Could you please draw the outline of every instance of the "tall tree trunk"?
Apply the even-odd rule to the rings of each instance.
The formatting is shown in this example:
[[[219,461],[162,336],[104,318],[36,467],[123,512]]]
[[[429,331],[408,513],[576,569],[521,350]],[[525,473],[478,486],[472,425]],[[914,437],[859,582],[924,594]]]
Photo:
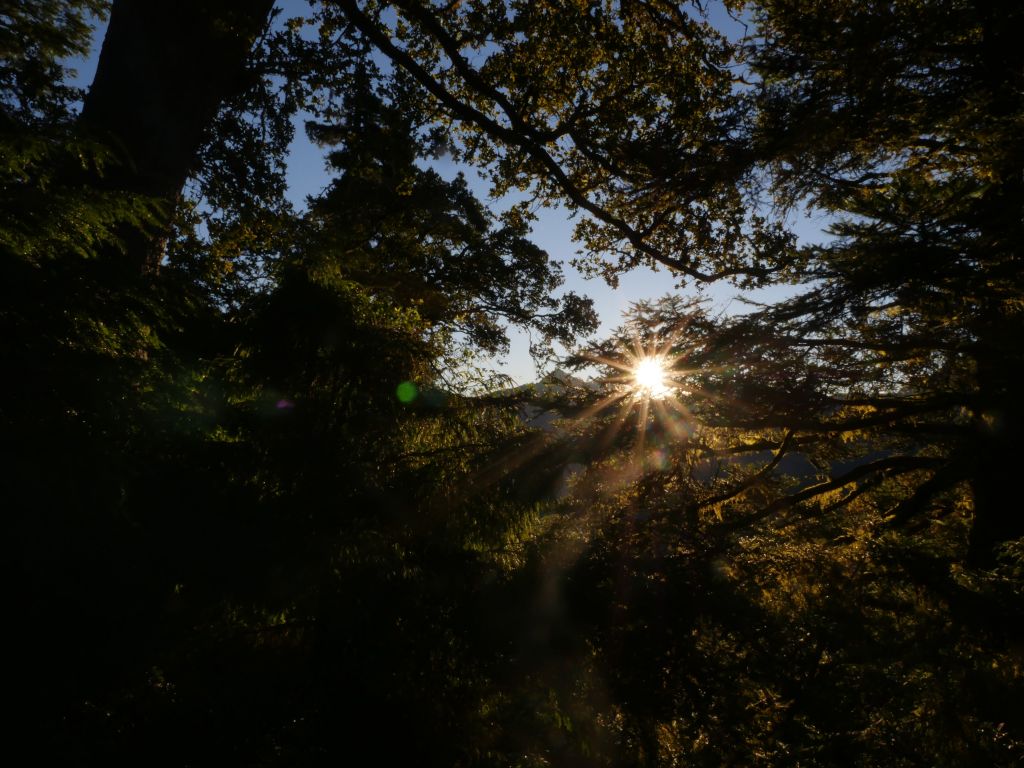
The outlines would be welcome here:
[[[977,467],[973,481],[975,516],[969,538],[968,563],[978,567],[993,567],[997,545],[1024,536],[1024,508],[1019,474],[1024,466],[1024,401],[1020,395],[1024,376],[1024,322],[1012,299],[1021,277],[1024,210],[1024,137],[1006,126],[1019,120],[1024,107],[1024,55],[1015,26],[1008,24],[993,4],[979,4],[983,37],[977,67],[982,94],[987,98],[987,120],[1000,138],[996,150],[985,156],[990,167],[983,169],[999,182],[983,197],[980,250],[997,267],[987,273],[987,284],[982,290],[981,326],[977,331],[977,380],[983,406],[976,421],[978,426]]]
[[[972,566],[988,568],[996,564],[995,549],[999,544],[1024,536],[1024,513],[1022,509],[1022,488],[1019,475],[1024,464],[1024,405],[1020,398],[1021,382],[1024,378],[1024,356],[1020,348],[1020,340],[1024,335],[1024,327],[1007,317],[1002,324],[989,328],[988,333],[999,341],[983,345],[984,353],[977,358],[979,390],[987,407],[980,410],[976,419],[975,471],[972,481],[975,517],[970,532],[967,562]]]
[[[176,200],[191,170],[207,129],[222,104],[246,86],[246,61],[258,33],[265,28],[274,0],[114,0],[95,78],[84,104],[81,120],[91,130],[113,141],[124,154],[126,161],[102,180],[104,186],[148,196],[162,203],[159,223],[147,231],[125,233],[130,259],[146,272],[158,266]]]

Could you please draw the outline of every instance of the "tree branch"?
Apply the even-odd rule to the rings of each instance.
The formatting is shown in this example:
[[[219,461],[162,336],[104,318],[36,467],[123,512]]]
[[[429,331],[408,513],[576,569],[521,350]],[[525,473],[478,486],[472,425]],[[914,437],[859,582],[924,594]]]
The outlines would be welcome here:
[[[773,515],[782,510],[832,491],[837,490],[862,478],[874,476],[880,473],[891,476],[927,469],[932,469],[943,464],[943,459],[928,457],[906,456],[896,456],[877,460],[859,466],[839,476],[806,488],[796,493],[777,499],[757,512],[741,519],[727,522],[720,525],[720,530],[734,530],[746,527]]]
[[[485,82],[460,54],[457,41],[449,35],[431,14],[406,2],[397,3],[436,39],[468,86],[478,94],[495,102],[505,113],[513,127],[506,127],[453,94],[406,51],[394,44],[389,34],[383,30],[359,8],[357,0],[330,0],[345,13],[346,18],[395,64],[405,70],[458,119],[476,125],[492,137],[521,150],[543,166],[549,177],[573,205],[589,213],[596,219],[615,228],[636,251],[699,282],[708,283],[729,277],[743,275],[766,277],[771,271],[766,269],[738,268],[707,272],[699,270],[688,260],[671,256],[647,242],[644,235],[619,216],[594,202],[575,184],[557,160],[546,150],[541,141],[548,136],[526,125],[507,98]]]
[[[760,471],[750,477],[731,490],[704,500],[695,505],[695,512],[703,508],[724,502],[734,498],[749,489],[761,483],[778,465],[793,443],[794,430],[790,429],[786,433],[775,454],[769,463],[764,466]]]

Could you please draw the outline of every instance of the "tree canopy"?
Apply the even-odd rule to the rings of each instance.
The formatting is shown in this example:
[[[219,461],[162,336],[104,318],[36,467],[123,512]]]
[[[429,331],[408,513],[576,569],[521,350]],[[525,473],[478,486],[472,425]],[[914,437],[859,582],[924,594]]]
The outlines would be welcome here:
[[[0,227],[3,478],[16,650],[14,697],[22,735],[60,762],[499,765],[1014,765],[1024,760],[1020,634],[1024,521],[1015,501],[1024,417],[1017,391],[1024,369],[1020,254],[1024,201],[1024,53],[1013,37],[1024,12],[969,0],[726,0],[716,5],[655,0],[323,0],[283,11],[262,0],[0,2]],[[643,263],[664,267],[666,297],[639,304],[610,338],[582,341],[598,324],[590,300],[562,289],[563,267],[529,239],[535,205],[562,205],[577,218],[578,269],[610,281]],[[488,372],[487,357],[507,349],[509,328],[529,330],[538,356],[577,345],[564,364],[604,375],[595,384],[562,377],[549,386],[512,390]],[[323,150],[332,181],[299,211],[287,199],[288,150],[298,123]],[[789,286],[791,297],[725,317],[685,291],[719,280],[741,289]],[[515,191],[522,202],[497,208],[433,166],[442,154],[488,175],[496,197]],[[94,81],[85,92],[71,87],[66,60],[89,53],[92,23],[108,20]],[[789,223],[804,208],[828,221],[820,243],[799,242]],[[635,368],[650,357],[666,368],[664,385],[638,386]]]

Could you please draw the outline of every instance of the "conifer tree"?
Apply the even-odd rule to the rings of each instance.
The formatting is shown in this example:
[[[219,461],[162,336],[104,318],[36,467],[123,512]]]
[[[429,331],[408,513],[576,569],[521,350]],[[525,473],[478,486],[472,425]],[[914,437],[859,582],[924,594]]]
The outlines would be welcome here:
[[[1024,55],[1013,40],[1021,12],[969,1],[756,0],[721,4],[746,27],[742,37],[714,28],[703,3],[500,0],[450,2],[323,0],[303,19],[281,19],[267,2],[113,2],[96,79],[87,95],[68,87],[62,59],[86,52],[89,19],[109,6],[90,0],[0,6],[0,329],[3,498],[19,629],[17,699],[27,735],[68,762],[313,763],[350,759],[446,765],[1012,764],[1021,760],[1019,612],[1022,519],[1012,501],[1024,418],[1016,393],[1022,359],[1019,269]],[[564,204],[577,218],[583,268],[610,280],[639,263],[665,267],[666,289],[729,279],[737,288],[796,286],[795,297],[727,319],[677,297],[639,306],[627,327],[580,359],[616,367],[618,406],[602,411],[589,388],[565,392],[556,407],[579,418],[548,434],[530,434],[509,396],[473,397],[456,385],[474,356],[504,349],[508,323],[566,344],[596,323],[588,302],[559,290],[561,270],[527,238],[534,204]],[[333,181],[299,213],[285,199],[286,152],[300,111],[327,154]],[[495,214],[466,185],[428,168],[444,151],[489,173],[496,194],[519,190],[528,200]],[[637,394],[630,369],[647,348],[669,360],[678,409]],[[786,217],[803,205],[828,215],[830,238],[798,247]],[[567,463],[585,464],[568,499],[554,505],[547,483]]]

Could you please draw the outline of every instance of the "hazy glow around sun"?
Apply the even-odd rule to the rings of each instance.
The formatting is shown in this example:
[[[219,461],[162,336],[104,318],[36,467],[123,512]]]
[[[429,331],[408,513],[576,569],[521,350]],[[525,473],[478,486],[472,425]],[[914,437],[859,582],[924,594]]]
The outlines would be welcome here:
[[[637,361],[633,371],[634,382],[638,393],[654,398],[663,398],[668,396],[671,392],[668,382],[668,373],[664,360],[659,357],[645,357]]]

